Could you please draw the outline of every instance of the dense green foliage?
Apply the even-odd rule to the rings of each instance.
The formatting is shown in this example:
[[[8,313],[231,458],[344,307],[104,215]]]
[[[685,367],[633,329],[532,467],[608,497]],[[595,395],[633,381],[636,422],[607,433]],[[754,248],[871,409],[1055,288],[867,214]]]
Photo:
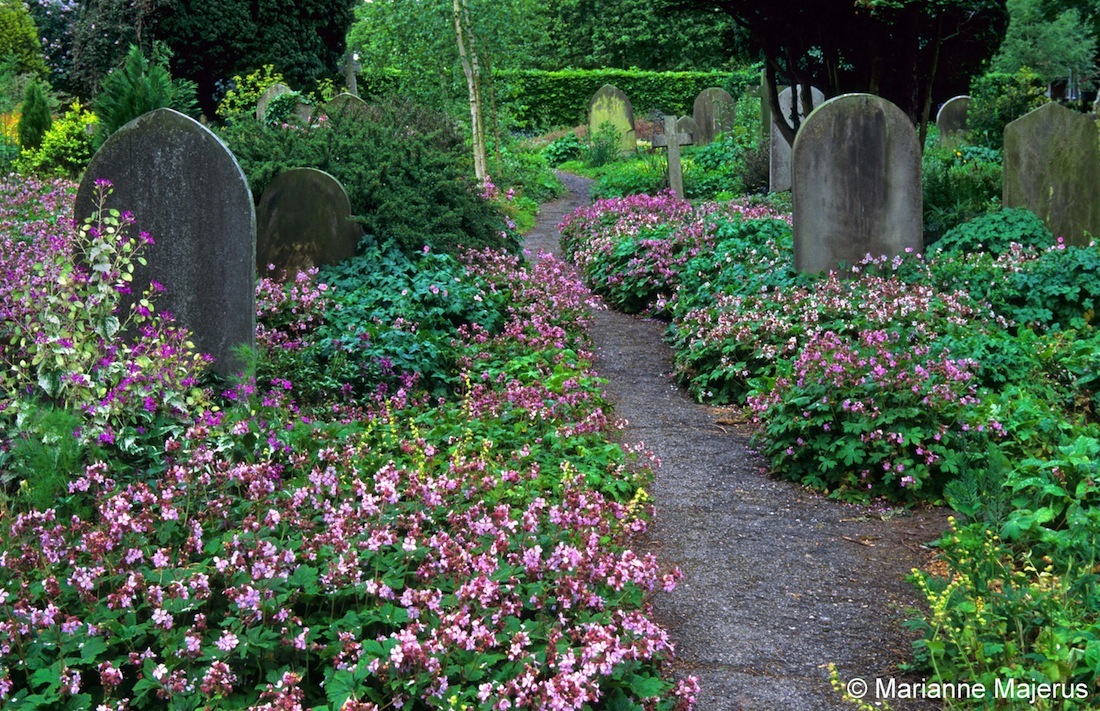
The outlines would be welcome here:
[[[84,109],[79,102],[74,102],[65,114],[55,121],[43,137],[42,145],[36,150],[22,152],[15,165],[21,172],[40,176],[76,178],[81,175],[94,154],[94,135],[98,120],[95,114]]]
[[[922,183],[925,244],[932,242],[954,227],[985,213],[999,204],[1002,194],[1003,158],[999,150],[983,146],[974,146],[961,143],[941,144],[934,129],[930,133],[922,158]]]
[[[24,3],[18,0],[0,0],[0,57],[14,57],[19,73],[41,74],[47,69],[42,57],[42,48],[35,24]]]
[[[148,59],[138,45],[131,45],[124,63],[106,76],[93,104],[93,108],[99,120],[99,130],[95,138],[100,144],[117,130],[134,119],[150,111],[166,107],[194,116],[198,115],[194,84],[187,82],[173,81],[163,57]]]
[[[220,132],[240,163],[257,198],[274,176],[291,167],[313,167],[329,173],[338,179],[348,192],[353,214],[358,215],[367,230],[383,241],[393,240],[409,253],[428,245],[439,251],[453,252],[462,247],[508,246],[516,249],[515,237],[504,233],[503,219],[474,183],[464,142],[446,116],[395,99],[372,105],[367,116],[352,112],[329,116],[325,122],[290,128],[265,126],[254,120],[238,120]]]
[[[1027,67],[1023,67],[1014,74],[1008,74],[992,72],[977,76],[972,81],[970,91],[972,98],[968,111],[968,129],[972,142],[1000,150],[1003,146],[1003,132],[1007,124],[1050,100],[1045,96],[1046,86],[1039,76]]]
[[[1083,23],[1079,11],[1075,8],[1064,10],[1049,19],[1043,12],[1042,0],[1007,0],[1010,22],[1004,39],[991,64],[991,69],[999,73],[1014,74],[1024,67],[1029,67],[1046,83],[1064,81],[1072,74],[1085,85],[1090,84],[1096,72],[1096,59],[1097,39],[1091,28]]]
[[[52,112],[44,89],[39,81],[32,81],[26,86],[18,127],[19,143],[24,149],[35,150],[39,148],[45,135],[52,125],[53,121]]]

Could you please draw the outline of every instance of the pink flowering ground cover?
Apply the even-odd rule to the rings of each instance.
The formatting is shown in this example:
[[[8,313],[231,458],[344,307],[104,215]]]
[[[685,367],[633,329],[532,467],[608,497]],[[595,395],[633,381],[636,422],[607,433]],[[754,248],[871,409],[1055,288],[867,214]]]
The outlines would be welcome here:
[[[33,254],[7,272],[0,304],[24,332],[5,331],[4,358],[15,372],[2,395],[4,489],[0,504],[0,702],[5,708],[692,709],[695,680],[673,681],[667,671],[673,645],[649,614],[649,595],[674,586],[678,573],[627,547],[648,518],[645,457],[612,442],[615,431],[583,333],[590,295],[551,257],[529,265],[512,255],[488,251],[466,254],[461,264],[472,298],[500,294],[501,319],[491,327],[472,321],[457,324],[451,344],[457,387],[443,395],[420,389],[421,374],[397,373],[375,392],[362,392],[363,383],[299,400],[295,376],[315,366],[311,345],[341,302],[309,273],[283,286],[263,280],[258,288],[261,350],[256,375],[219,390],[201,374],[202,359],[178,329],[155,312],[155,295],[112,322],[102,311],[126,288],[128,265],[140,258],[141,239],[127,235],[127,217],[109,215],[94,229],[76,233],[61,222],[30,237]],[[64,489],[41,501],[39,472],[64,462]],[[75,248],[114,254],[102,271],[88,270],[69,257]],[[98,295],[101,308],[84,324],[63,304],[87,304]],[[27,304],[28,284],[55,298],[51,312]],[[41,339],[28,338],[33,317],[59,320]],[[118,337],[131,315],[147,332],[131,343]],[[274,374],[263,349],[278,349],[286,372]],[[38,375],[64,365],[59,383]],[[36,277],[16,286],[22,268]]]

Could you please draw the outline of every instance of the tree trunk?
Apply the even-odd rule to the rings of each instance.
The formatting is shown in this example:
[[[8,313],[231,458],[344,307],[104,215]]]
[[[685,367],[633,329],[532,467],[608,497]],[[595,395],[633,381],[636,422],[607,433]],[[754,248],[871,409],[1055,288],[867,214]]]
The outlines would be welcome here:
[[[487,174],[487,160],[483,126],[480,90],[480,71],[471,28],[466,0],[453,0],[453,16],[460,59],[467,82],[469,96],[475,173],[479,181],[485,182]]]

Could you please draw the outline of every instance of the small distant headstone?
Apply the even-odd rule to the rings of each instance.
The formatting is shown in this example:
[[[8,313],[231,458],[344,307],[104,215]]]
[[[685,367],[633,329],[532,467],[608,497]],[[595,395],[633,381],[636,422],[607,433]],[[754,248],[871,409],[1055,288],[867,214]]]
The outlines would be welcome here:
[[[289,86],[281,83],[277,83],[268,88],[260,97],[257,102],[256,115],[257,120],[262,122],[266,115],[269,103],[276,97],[283,94],[290,93],[293,91]]]
[[[1008,124],[1004,134],[1004,164],[1003,205],[1007,207],[1026,207],[1042,218],[1054,235],[1064,237],[1069,244],[1084,246],[1093,238],[1100,238],[1100,153],[1096,120],[1055,103],[1049,103]]]
[[[792,102],[796,93],[793,87],[787,87],[779,93],[779,104],[783,114],[782,117],[774,117],[770,128],[769,187],[770,192],[779,192],[791,190],[791,147],[775,122],[785,120],[789,126],[794,126],[790,118],[792,111]],[[824,92],[812,86],[811,95],[814,108],[820,106],[824,100]],[[807,117],[804,104],[799,93],[797,109],[800,122]]]
[[[257,244],[256,263],[261,275],[267,275],[271,264],[276,275],[284,273],[289,277],[311,267],[338,263],[354,255],[362,234],[361,226],[351,220],[351,204],[344,188],[331,174],[312,168],[293,168],[280,174],[265,188],[257,212]]]
[[[328,102],[324,108],[325,113],[331,118],[339,116],[360,115],[366,117],[369,113],[369,106],[366,101],[357,96],[347,93],[341,93]]]
[[[716,87],[710,87],[699,93],[694,101],[693,110],[693,117],[698,129],[695,138],[696,144],[705,146],[712,142],[718,134],[732,129],[734,124],[735,110],[735,102],[731,95],[723,89]]]
[[[695,143],[698,132],[698,127],[693,117],[689,116],[682,116],[677,121],[677,131],[690,137],[689,143]]]
[[[813,111],[797,135],[793,149],[792,176],[794,256],[797,270],[814,273],[854,264],[868,254],[893,257],[909,249],[919,251],[923,248],[921,188],[921,151],[915,128],[905,113],[887,100],[868,94],[848,94],[829,100]]]
[[[625,93],[610,84],[606,84],[595,93],[590,101],[588,117],[589,136],[595,135],[603,124],[610,123],[620,135],[620,145],[622,153],[635,153],[637,146],[632,105]]]
[[[104,177],[115,186],[109,206],[135,214],[135,230],[149,232],[155,242],[146,251],[147,266],[135,268],[130,304],[155,280],[166,288],[158,309],[172,313],[181,325],[191,330],[197,349],[215,357],[214,370],[224,375],[235,375],[243,365],[233,356],[234,347],[253,344],[255,328],[255,267],[256,221],[252,195],[246,179],[235,158],[217,136],[195,120],[164,107],[138,117],[111,135],[91,160],[78,189],[74,217],[80,222],[95,212],[96,180]]]
[[[961,95],[948,100],[940,109],[936,118],[936,122],[941,141],[949,141],[955,139],[958,135],[967,132],[967,114],[971,96]]]

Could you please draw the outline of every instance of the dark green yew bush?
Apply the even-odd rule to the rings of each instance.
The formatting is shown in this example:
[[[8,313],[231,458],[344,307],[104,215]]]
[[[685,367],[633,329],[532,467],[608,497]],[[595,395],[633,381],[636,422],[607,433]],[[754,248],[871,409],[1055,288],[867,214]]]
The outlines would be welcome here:
[[[433,250],[451,253],[462,247],[519,249],[517,238],[506,231],[501,213],[483,197],[473,177],[472,159],[461,135],[446,115],[396,100],[371,104],[365,113],[347,112],[318,120],[305,127],[268,127],[246,119],[221,129],[221,135],[240,162],[257,200],[273,177],[292,167],[313,167],[332,174],[347,190],[353,211],[368,231],[383,241],[392,240],[409,254],[429,245]]]
[[[977,252],[986,252],[998,257],[1007,252],[1013,243],[1040,248],[1052,246],[1056,241],[1041,219],[1025,208],[1005,208],[1000,211],[983,215],[950,230],[931,247],[934,252],[949,256],[962,256]]]

